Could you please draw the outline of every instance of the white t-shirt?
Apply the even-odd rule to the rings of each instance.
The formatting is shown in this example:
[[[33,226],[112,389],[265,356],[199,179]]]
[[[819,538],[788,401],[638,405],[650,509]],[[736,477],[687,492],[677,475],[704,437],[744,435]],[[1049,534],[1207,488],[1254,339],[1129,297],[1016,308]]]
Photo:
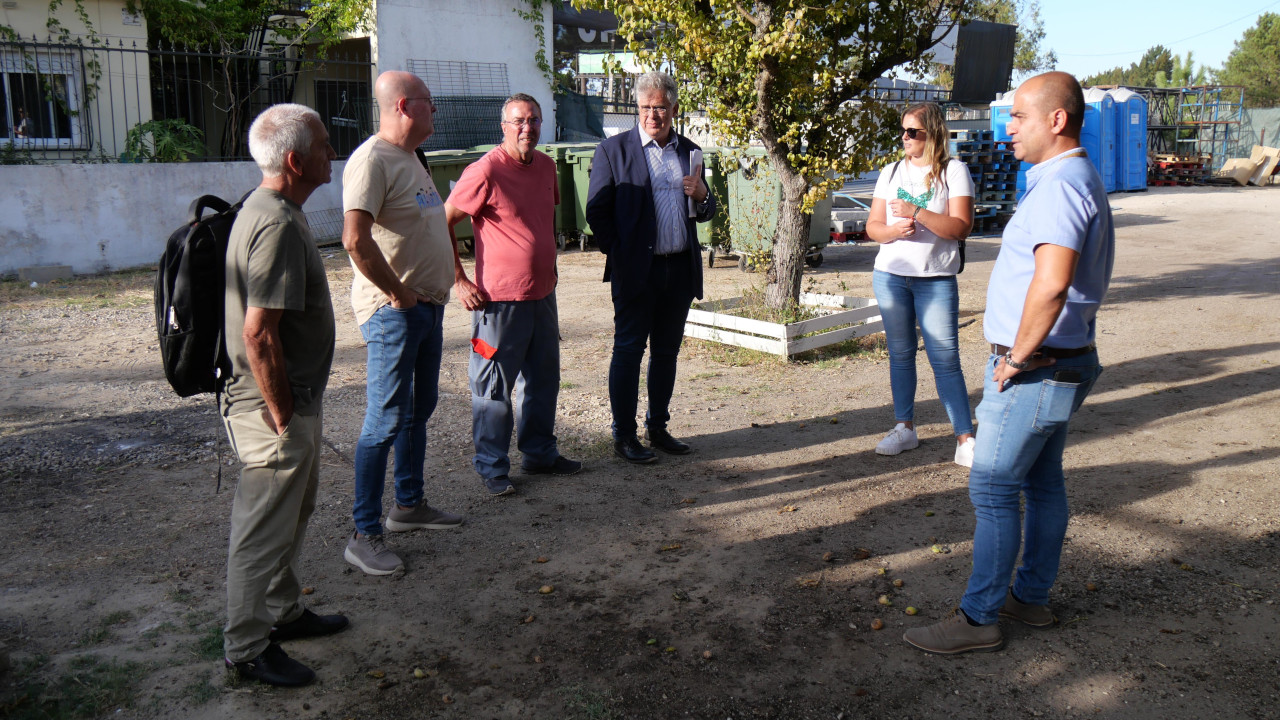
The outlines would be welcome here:
[[[929,168],[915,166],[906,160],[899,162],[895,173],[893,163],[881,170],[873,196],[886,201],[886,223],[891,226],[910,219],[894,215],[887,205],[893,199],[903,199],[934,213],[947,214],[949,200],[954,197],[972,197],[975,192],[968,168],[961,162],[954,158],[949,161],[945,173],[945,184],[935,180],[931,197],[924,199],[930,190],[924,183]],[[903,276],[920,277],[955,275],[960,267],[958,243],[941,239],[917,221],[915,234],[880,246],[874,265],[875,269]]]

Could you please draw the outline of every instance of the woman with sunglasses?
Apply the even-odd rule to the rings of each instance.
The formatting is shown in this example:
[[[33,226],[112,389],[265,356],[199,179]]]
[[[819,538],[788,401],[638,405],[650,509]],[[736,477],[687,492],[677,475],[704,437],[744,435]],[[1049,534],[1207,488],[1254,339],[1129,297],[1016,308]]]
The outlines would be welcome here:
[[[903,159],[883,168],[878,179],[866,229],[867,235],[881,245],[874,264],[873,287],[883,320],[890,360],[890,379],[896,425],[876,447],[877,454],[895,455],[920,445],[914,425],[914,400],[916,388],[917,323],[923,336],[926,353],[934,373],[938,395],[948,415],[957,440],[955,463],[968,467],[972,465],[974,428],[958,350],[958,289],[956,276],[961,267],[959,243],[971,232],[973,185],[966,165],[948,156],[948,134],[942,109],[932,102],[910,106],[902,116]]]

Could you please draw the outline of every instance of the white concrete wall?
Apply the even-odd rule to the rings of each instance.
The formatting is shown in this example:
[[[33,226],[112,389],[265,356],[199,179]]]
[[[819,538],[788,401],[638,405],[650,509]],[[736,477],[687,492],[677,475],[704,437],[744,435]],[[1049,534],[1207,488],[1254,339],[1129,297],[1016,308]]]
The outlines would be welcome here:
[[[516,7],[527,11],[528,5],[521,0],[376,0],[377,25],[374,59],[379,71],[407,70],[407,59],[506,64],[511,93],[522,92],[535,96],[544,111],[544,142],[554,140],[545,134],[555,129],[555,104],[549,83],[535,63],[537,46],[534,26],[515,12]],[[546,57],[551,60],[553,33],[550,3],[544,5],[544,36]]]
[[[232,202],[259,184],[262,176],[253,162],[21,166],[0,166],[0,236],[0,275],[13,275],[19,268],[43,265],[70,265],[75,273],[90,273],[152,265],[159,259],[169,234],[186,220],[190,202],[202,194],[214,194]],[[303,207],[306,212],[341,207],[341,181],[344,162],[334,162],[332,182],[318,189]]]

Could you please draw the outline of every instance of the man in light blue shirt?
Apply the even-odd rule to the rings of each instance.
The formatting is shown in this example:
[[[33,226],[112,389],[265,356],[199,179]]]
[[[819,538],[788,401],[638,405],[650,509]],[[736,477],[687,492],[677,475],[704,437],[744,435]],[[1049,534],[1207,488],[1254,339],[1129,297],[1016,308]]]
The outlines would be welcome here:
[[[1096,315],[1110,282],[1114,258],[1114,228],[1103,182],[1078,143],[1085,107],[1079,82],[1066,73],[1052,72],[1030,79],[1018,87],[1008,126],[1016,158],[1036,164],[1027,174],[1027,191],[1006,231],[990,281],[983,329],[993,349],[986,367],[983,398],[976,411],[979,424],[969,490],[976,517],[972,574],[958,611],[945,621],[907,631],[903,639],[920,649],[941,654],[999,650],[1004,644],[997,620],[1003,616],[1038,628],[1057,622],[1047,602],[1056,577],[1069,514],[1062,463],[1069,420],[1087,396],[1101,370],[1095,346]],[[1022,544],[1023,554],[1012,587],[1007,586]],[[1025,522],[1019,511],[1020,495],[1025,499]]]

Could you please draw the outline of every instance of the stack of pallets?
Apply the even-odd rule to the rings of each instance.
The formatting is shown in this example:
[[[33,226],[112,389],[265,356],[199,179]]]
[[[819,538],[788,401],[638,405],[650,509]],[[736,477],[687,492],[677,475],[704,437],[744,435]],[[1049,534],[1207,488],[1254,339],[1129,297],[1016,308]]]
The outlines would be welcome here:
[[[1149,164],[1148,177],[1148,186],[1186,186],[1202,184],[1210,175],[1211,155],[1194,155],[1190,156],[1166,154],[1157,154]]]
[[[968,167],[975,188],[973,236],[998,233],[1012,216],[1016,202],[1016,187],[1019,162],[1014,157],[1009,142],[995,142],[991,130],[952,130],[950,134],[949,153]]]

